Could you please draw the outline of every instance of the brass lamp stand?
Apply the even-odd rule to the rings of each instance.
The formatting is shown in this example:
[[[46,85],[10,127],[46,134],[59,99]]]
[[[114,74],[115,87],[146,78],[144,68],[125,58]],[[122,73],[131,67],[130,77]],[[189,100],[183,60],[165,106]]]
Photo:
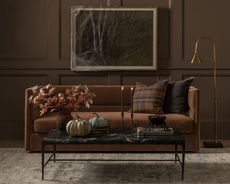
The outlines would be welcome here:
[[[207,141],[203,142],[203,146],[207,148],[223,148],[223,144],[219,141],[217,139],[217,91],[216,93],[217,88],[216,69],[216,62],[217,64],[216,57],[216,50],[214,41],[211,38],[207,37],[201,37],[196,41],[195,48],[195,52],[191,62],[193,64],[200,64],[201,62],[197,52],[198,50],[198,46],[200,41],[203,40],[207,40],[211,42],[213,47],[213,58],[214,64],[213,73],[214,89],[213,87],[214,99],[214,120],[215,130],[214,134],[215,136],[213,141]]]

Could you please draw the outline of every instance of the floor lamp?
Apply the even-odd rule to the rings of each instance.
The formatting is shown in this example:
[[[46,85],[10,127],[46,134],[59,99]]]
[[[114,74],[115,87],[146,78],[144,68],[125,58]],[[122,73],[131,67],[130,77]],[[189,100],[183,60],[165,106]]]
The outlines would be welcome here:
[[[213,141],[207,141],[203,142],[203,146],[207,148],[223,148],[223,144],[219,141],[217,139],[217,91],[216,93],[217,88],[216,69],[216,62],[217,64],[216,57],[216,50],[214,41],[211,38],[207,37],[200,37],[196,42],[195,47],[195,51],[193,57],[191,61],[192,64],[200,64],[201,62],[198,53],[198,46],[201,40],[207,40],[211,42],[213,47],[213,63],[214,61],[213,75],[214,89],[213,87],[214,99],[214,122],[215,130],[214,134],[215,136]]]

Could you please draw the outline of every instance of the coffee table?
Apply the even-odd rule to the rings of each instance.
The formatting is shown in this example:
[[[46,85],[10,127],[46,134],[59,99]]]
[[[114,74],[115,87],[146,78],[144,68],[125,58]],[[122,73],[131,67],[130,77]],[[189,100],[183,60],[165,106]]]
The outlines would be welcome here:
[[[86,137],[70,137],[67,132],[54,129],[47,136],[43,138],[42,143],[42,181],[44,178],[44,170],[46,165],[51,161],[55,162],[56,161],[87,161],[91,160],[96,161],[106,161],[103,159],[64,159],[56,159],[56,145],[65,144],[130,144],[138,145],[147,144],[168,144],[175,145],[175,159],[159,160],[154,159],[142,160],[128,160],[131,161],[174,161],[177,162],[178,160],[182,168],[181,173],[181,178],[183,181],[184,177],[185,153],[185,139],[183,135],[179,131],[175,130],[173,135],[159,135],[146,138],[142,137],[137,137],[136,130],[132,129],[111,129],[109,134],[90,134]],[[46,150],[45,149],[47,145],[52,145],[53,150],[49,158],[45,161],[45,154]],[[181,158],[178,153],[179,153],[177,148],[179,144],[182,148],[181,154]],[[116,159],[116,160],[105,160],[107,161],[125,161],[121,160]]]

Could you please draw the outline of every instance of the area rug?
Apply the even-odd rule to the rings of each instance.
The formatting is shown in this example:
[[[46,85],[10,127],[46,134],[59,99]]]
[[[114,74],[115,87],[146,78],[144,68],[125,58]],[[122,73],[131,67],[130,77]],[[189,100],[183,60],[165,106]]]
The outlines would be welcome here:
[[[112,160],[121,159],[128,160],[133,159],[173,159],[174,155],[169,153],[165,154],[157,153],[151,154],[147,153],[131,154],[89,154],[67,153],[61,153],[56,156],[59,158],[72,158],[77,159],[81,158],[88,159],[111,159],[112,161],[88,161],[64,162],[59,162],[55,163],[51,162],[45,167],[45,180],[41,180],[41,157],[40,153],[28,153],[22,148],[0,148],[0,184],[51,184],[92,184],[97,184],[101,183],[106,184],[132,184],[163,183],[167,184],[172,183],[179,183],[188,184],[199,183],[203,184],[226,183],[230,184],[230,154],[229,150],[219,152],[214,150],[212,151],[206,151],[204,150],[200,153],[186,153],[185,176],[184,181],[181,181],[181,168],[179,163],[170,162],[148,161],[114,161]]]

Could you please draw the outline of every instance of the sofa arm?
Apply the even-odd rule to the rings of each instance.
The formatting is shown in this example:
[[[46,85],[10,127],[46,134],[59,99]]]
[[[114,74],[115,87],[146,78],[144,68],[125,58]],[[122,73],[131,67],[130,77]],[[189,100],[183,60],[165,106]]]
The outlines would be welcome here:
[[[32,96],[32,86],[31,88],[27,88],[25,91],[25,96],[24,117],[24,146],[28,151],[30,148],[30,137],[34,130],[33,123],[35,118],[39,116],[39,109],[34,107],[32,104],[29,104],[29,98],[31,94]]]
[[[28,100],[30,96],[30,92],[32,88],[27,88],[25,91],[25,99],[24,106],[25,104],[24,109],[25,107],[24,112],[24,148],[25,146],[26,150],[29,150],[30,139],[31,129],[31,109],[30,105],[31,106],[28,101]]]
[[[189,117],[197,122],[198,122],[199,118],[199,90],[196,88],[192,86],[189,88],[188,99],[188,103],[190,108],[189,111]]]
[[[191,86],[189,90],[188,97],[188,103],[190,108],[189,113],[189,117],[194,120],[194,130],[193,134],[195,137],[196,143],[195,141],[195,146],[198,151],[200,147],[200,120],[199,99],[199,90],[196,88],[192,86]]]

